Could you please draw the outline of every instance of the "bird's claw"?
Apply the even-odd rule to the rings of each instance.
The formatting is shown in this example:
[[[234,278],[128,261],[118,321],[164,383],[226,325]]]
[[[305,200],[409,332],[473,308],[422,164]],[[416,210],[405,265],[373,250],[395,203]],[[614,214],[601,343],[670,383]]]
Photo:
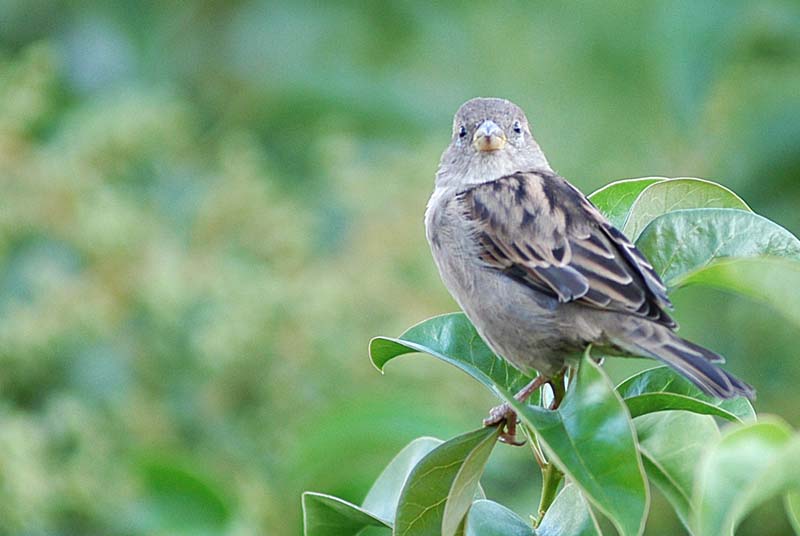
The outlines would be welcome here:
[[[499,437],[500,441],[507,444],[518,446],[525,445],[525,439],[518,439],[516,434],[517,422],[517,414],[512,410],[508,404],[502,404],[491,409],[489,416],[483,422],[484,426],[491,426],[498,425],[503,428]]]
[[[508,419],[508,417],[512,415],[516,416],[516,415],[506,402],[491,409],[488,417],[482,421],[485,426],[490,426],[498,424]]]

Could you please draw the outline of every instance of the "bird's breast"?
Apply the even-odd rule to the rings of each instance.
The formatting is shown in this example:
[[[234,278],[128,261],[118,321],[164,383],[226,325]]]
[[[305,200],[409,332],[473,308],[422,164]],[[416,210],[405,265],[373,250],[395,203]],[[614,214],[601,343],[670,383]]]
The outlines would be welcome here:
[[[429,201],[425,218],[426,234],[434,260],[444,283],[452,295],[460,302],[463,295],[474,290],[478,257],[477,245],[472,236],[472,222],[466,219],[458,203],[455,190],[441,189],[437,188]]]

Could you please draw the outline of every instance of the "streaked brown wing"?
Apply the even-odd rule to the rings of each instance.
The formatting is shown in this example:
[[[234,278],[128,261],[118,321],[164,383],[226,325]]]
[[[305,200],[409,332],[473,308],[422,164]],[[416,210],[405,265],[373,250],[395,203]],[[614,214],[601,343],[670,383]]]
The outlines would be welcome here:
[[[675,323],[662,308],[671,306],[665,287],[649,263],[626,237],[609,223],[584,195],[559,176],[539,173],[521,172],[470,188],[458,194],[458,201],[467,218],[473,220],[483,262],[525,285],[550,294],[562,302],[576,301],[595,308],[611,310],[648,318],[671,328],[677,327]]]

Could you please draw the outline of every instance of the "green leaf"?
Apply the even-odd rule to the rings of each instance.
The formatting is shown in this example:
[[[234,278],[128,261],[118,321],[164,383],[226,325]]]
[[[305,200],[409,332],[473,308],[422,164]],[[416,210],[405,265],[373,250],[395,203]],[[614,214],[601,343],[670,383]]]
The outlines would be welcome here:
[[[442,440],[428,437],[421,437],[411,442],[398,453],[386,467],[373,484],[362,504],[362,509],[374,516],[391,524],[395,517],[398,501],[404,486],[412,470],[422,458],[439,445],[443,443]]]
[[[788,493],[785,497],[785,505],[788,517],[796,535],[800,536],[800,490]]]
[[[586,496],[611,518],[624,535],[637,534],[647,507],[648,497],[631,423],[625,408],[600,369],[592,362],[584,366],[570,389],[571,393],[557,413],[518,403],[511,394],[526,384],[529,380],[489,350],[463,314],[452,314],[432,318],[412,328],[397,339],[378,337],[371,342],[370,353],[374,364],[380,369],[394,357],[412,352],[426,352],[464,370],[517,409],[527,424],[539,434],[541,441],[555,459],[564,461],[558,465],[586,492]],[[603,437],[594,433],[596,429],[604,430]]]
[[[493,353],[482,340],[475,329],[463,313],[452,313],[431,318],[419,323],[402,334],[399,338],[375,337],[370,341],[369,350],[372,363],[382,372],[386,363],[395,357],[414,352],[427,353],[459,368],[499,395],[497,387],[515,392],[530,382],[531,378],[521,373],[506,361]]]
[[[506,400],[517,412],[523,422],[536,432],[539,441],[552,461],[556,464],[598,509],[612,521],[622,536],[641,534],[649,502],[649,496],[633,427],[628,411],[600,367],[585,354],[576,377],[571,384],[560,408],[556,411],[523,404],[506,394]]]
[[[738,196],[730,190],[719,184],[701,179],[691,178],[677,178],[657,182],[646,187],[638,196],[630,208],[628,216],[621,230],[630,239],[634,241],[648,224],[657,217],[670,212],[683,209],[708,208],[727,208],[738,209],[750,212],[750,207]]]
[[[740,210],[724,209],[694,209],[674,211],[656,218],[643,231],[636,244],[653,265],[669,288],[680,287],[690,274],[706,267],[717,259],[728,257],[778,256],[800,259],[800,241],[788,231],[775,223],[756,214]]]
[[[465,536],[535,536],[534,532],[530,525],[506,507],[490,500],[477,500],[472,505],[467,516]]]
[[[577,486],[570,484],[564,487],[548,510],[536,532],[538,536],[602,536],[600,529],[589,505]]]
[[[609,220],[617,229],[622,229],[628,216],[631,207],[641,192],[650,185],[666,180],[665,178],[655,177],[639,178],[627,179],[613,182],[597,190],[588,196],[592,202]]]
[[[339,498],[319,493],[307,492],[303,494],[303,509],[307,536],[315,534],[353,534],[368,527],[376,527],[391,528],[401,492],[413,468],[429,453],[444,442],[438,439],[423,436],[411,442],[396,455],[376,480],[368,493],[361,508]]]
[[[726,400],[719,399],[705,394],[689,381],[665,366],[659,366],[638,373],[625,380],[616,389],[627,405],[633,418],[650,413],[669,410],[684,410],[701,414],[714,415],[733,421],[755,420],[755,412],[750,402],[742,397]]]
[[[793,489],[800,489],[800,466],[797,462],[800,457],[800,436],[793,436],[790,428],[782,421],[773,419],[756,423],[735,429],[723,436],[722,440],[707,450],[699,468],[697,484],[693,498],[694,512],[693,525],[696,536],[718,536],[732,534],[736,526],[754,507],[775,495]]]
[[[664,413],[646,415],[634,419],[644,464],[649,480],[655,484],[671,504],[684,525],[688,527],[691,516],[691,499],[694,486],[696,469],[703,454],[709,445],[716,443],[720,436],[718,427],[710,416],[694,414],[682,411],[672,411]]]
[[[302,502],[304,521],[304,536],[351,536],[368,527],[386,527],[386,534],[390,534],[390,525],[359,507],[336,497],[324,494],[312,492],[305,492],[302,496]]]
[[[409,476],[400,498],[395,521],[395,534],[402,536],[420,536],[424,535],[449,536],[456,534],[479,488],[479,478],[499,435],[499,427],[478,429],[447,441],[430,452],[417,464]]]
[[[701,284],[728,291],[736,292],[768,304],[782,314],[789,320],[800,326],[800,262],[795,260],[775,257],[758,257],[756,258],[726,259],[718,261],[702,269],[687,275],[682,281],[681,285]]]

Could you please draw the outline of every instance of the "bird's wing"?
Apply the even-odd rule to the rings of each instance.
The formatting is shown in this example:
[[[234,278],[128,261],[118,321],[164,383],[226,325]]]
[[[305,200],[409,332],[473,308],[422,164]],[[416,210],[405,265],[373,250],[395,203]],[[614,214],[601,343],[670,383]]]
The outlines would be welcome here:
[[[472,222],[482,261],[488,266],[501,272],[523,284],[551,295],[561,302],[577,302],[596,308],[626,313],[650,319],[671,328],[677,325],[663,309],[671,306],[664,285],[649,263],[630,241],[607,220],[586,197],[562,178],[553,174],[520,172],[461,191],[455,199],[466,218]]]

